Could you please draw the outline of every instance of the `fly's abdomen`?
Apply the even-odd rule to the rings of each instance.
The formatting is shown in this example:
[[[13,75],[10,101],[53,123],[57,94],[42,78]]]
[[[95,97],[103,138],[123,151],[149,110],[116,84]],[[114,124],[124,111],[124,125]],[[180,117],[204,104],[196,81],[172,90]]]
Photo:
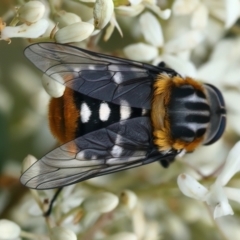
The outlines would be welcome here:
[[[52,98],[49,105],[49,123],[52,134],[55,136],[60,143],[65,143],[84,135],[97,130],[108,127],[112,124],[123,121],[129,119],[145,116],[149,116],[149,110],[140,108],[131,107],[127,101],[121,101],[120,105],[109,102],[103,101],[90,97],[75,91],[67,87],[62,97],[56,98]]]

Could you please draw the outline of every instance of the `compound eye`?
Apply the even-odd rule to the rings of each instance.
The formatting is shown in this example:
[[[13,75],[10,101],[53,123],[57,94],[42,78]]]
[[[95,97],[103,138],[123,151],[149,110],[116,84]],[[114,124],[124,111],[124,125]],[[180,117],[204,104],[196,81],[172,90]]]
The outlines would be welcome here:
[[[209,125],[206,132],[206,137],[204,143],[204,145],[209,145],[217,141],[222,135],[225,129],[226,125],[226,112],[224,100],[222,94],[217,88],[212,85],[208,84],[204,84],[205,89],[210,108],[210,120]]]

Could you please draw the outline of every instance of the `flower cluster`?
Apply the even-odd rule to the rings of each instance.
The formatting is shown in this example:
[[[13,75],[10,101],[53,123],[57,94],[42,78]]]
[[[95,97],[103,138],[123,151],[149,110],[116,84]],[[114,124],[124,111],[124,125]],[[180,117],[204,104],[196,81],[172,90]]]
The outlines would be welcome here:
[[[220,234],[226,239],[235,239],[239,234],[239,177],[236,173],[240,171],[240,143],[238,142],[240,134],[240,37],[239,32],[240,0],[175,0],[171,1],[151,0],[89,0],[67,1],[36,0],[28,1],[23,0],[16,10],[8,9],[1,1],[0,40],[11,42],[12,38],[24,39],[24,43],[31,42],[54,42],[74,45],[96,51],[145,62],[156,65],[163,62],[183,76],[189,76],[217,86],[224,95],[228,113],[226,134],[213,146],[202,147],[178,160],[167,170],[162,170],[156,163],[137,169],[100,177],[64,188],[54,205],[50,217],[44,217],[43,213],[47,211],[55,190],[41,191],[22,191],[21,196],[15,199],[13,192],[19,192],[18,177],[21,171],[19,164],[13,161],[31,152],[36,156],[40,156],[55,147],[55,140],[50,136],[46,120],[46,113],[49,97],[62,97],[65,87],[61,82],[53,81],[44,74],[42,79],[28,66],[21,60],[23,55],[19,56],[13,47],[17,40],[8,45],[1,41],[0,48],[1,55],[0,62],[0,114],[1,118],[0,131],[4,142],[8,138],[15,151],[4,155],[3,172],[0,176],[0,185],[9,186],[0,191],[0,239],[12,240],[23,239],[51,239],[55,240],[96,239],[120,240],[197,239],[199,233],[208,232],[206,239],[218,239]],[[36,161],[35,157],[28,155],[23,162],[22,172]],[[10,133],[5,133],[10,118]],[[17,184],[14,188],[9,182]]]
[[[231,150],[221,171],[218,175],[215,181],[209,188],[209,190],[202,185],[193,178],[187,174],[183,174],[179,175],[178,180],[178,184],[181,191],[187,196],[202,201],[206,201],[208,205],[213,206],[214,208],[214,218],[216,218],[227,215],[233,215],[233,211],[227,200],[228,198],[235,201],[239,202],[239,191],[240,190],[228,187],[224,187],[234,175],[236,173],[240,171],[240,141]]]

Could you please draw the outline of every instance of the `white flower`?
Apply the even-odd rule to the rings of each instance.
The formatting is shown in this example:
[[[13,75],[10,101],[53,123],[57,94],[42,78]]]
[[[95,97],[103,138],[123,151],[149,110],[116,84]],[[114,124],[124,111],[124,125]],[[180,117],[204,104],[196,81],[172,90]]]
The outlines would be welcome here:
[[[184,34],[183,34],[176,38],[171,40],[165,44],[164,48],[164,52],[167,53],[173,54],[173,53],[186,51],[192,49],[198,45],[203,39],[203,35],[198,31],[194,30],[190,31],[189,31]]]
[[[144,31],[142,32],[146,41],[152,45],[156,47],[161,47],[163,44],[163,36],[162,29],[159,23],[159,22],[155,16],[149,12],[145,12],[147,13],[142,14],[139,19],[140,23],[142,29],[147,29],[147,31]]]
[[[228,114],[227,129],[231,129],[235,133],[240,134],[240,124],[239,126],[240,116],[239,104],[240,78],[240,37],[232,39],[224,39],[217,43],[210,57],[209,61],[204,64],[198,69],[197,74],[197,78],[202,80],[202,81],[210,83],[217,86],[222,91],[226,103],[227,109],[230,114]]]
[[[20,227],[15,223],[11,221],[5,219],[1,219],[0,222],[0,239],[5,240],[13,240],[17,239],[20,235],[21,231]]]
[[[20,7],[17,13],[18,13],[18,16],[21,21],[29,25],[30,24],[34,23],[40,20],[43,16],[45,12],[45,6],[39,1],[30,1],[26,3],[21,7]]]
[[[221,172],[218,176],[215,182],[208,189],[202,185],[193,178],[187,174],[183,174],[179,175],[178,180],[178,185],[181,191],[187,196],[201,201],[205,201],[209,205],[214,207],[214,218],[216,218],[227,215],[233,215],[233,211],[228,201],[230,199],[240,202],[239,198],[240,192],[239,190],[233,188],[229,188],[223,187],[227,184],[234,174],[240,171],[240,141],[235,144],[235,145],[231,150],[228,155],[227,159],[223,168]]]
[[[173,13],[176,15],[187,15],[191,14],[192,15],[190,24],[192,28],[204,28],[207,26],[208,20],[210,14],[216,17],[221,20],[225,23],[225,28],[229,28],[235,23],[238,18],[240,14],[240,2],[237,0],[233,0],[229,1],[221,0],[217,1],[213,0],[175,0],[173,7]]]
[[[89,37],[92,33],[94,29],[94,27],[92,24],[85,22],[79,22],[72,24],[65,27],[57,31],[54,37],[57,43],[66,43],[79,42],[84,40]]]
[[[124,54],[129,58],[133,60],[140,61],[151,61],[158,56],[158,51],[155,47],[148,44],[142,43],[137,43],[135,44],[131,44],[124,48]]]
[[[96,29],[103,29],[107,24],[110,20],[113,14],[114,5],[112,0],[96,0],[93,11],[94,21],[94,25]]]
[[[77,15],[73,13],[64,11],[60,11],[58,12],[57,12],[55,17],[55,21],[59,23],[58,24],[59,28],[61,28],[65,27],[74,23],[81,22],[81,18]]]
[[[133,17],[139,15],[144,9],[148,9],[153,12],[159,17],[166,20],[167,19],[169,18],[171,14],[171,10],[169,9],[161,10],[155,0],[154,1],[150,0],[129,0],[130,4],[129,6],[121,6],[121,5],[115,8],[115,11],[118,15],[125,16]]]
[[[118,233],[106,238],[105,240],[136,240],[138,239],[136,235],[134,233],[126,232],[121,232],[119,233]]]
[[[120,193],[120,197],[119,198],[121,203],[129,209],[131,210],[134,209],[138,201],[138,199],[135,193],[129,190],[125,190]]]
[[[107,27],[106,32],[104,36],[104,41],[108,41],[112,34],[115,28],[115,26],[122,38],[123,36],[123,34],[121,29],[115,17],[115,14],[113,14],[111,18],[109,26]],[[99,31],[101,30],[97,30],[95,31]]]
[[[43,74],[42,79],[42,83],[44,88],[48,94],[52,97],[57,98],[61,97],[64,93],[66,87],[64,85],[64,80],[60,77],[62,76],[54,74],[54,79],[45,74]]]
[[[83,209],[88,212],[93,212],[106,213],[111,211],[114,209],[115,209],[119,202],[119,200],[117,196],[111,193],[105,192],[101,193],[99,193],[89,197],[84,200],[82,204]]]
[[[22,172],[26,171],[26,170],[36,162],[37,162],[37,159],[32,155],[27,155],[24,159],[22,165]]]
[[[138,5],[126,6],[120,6],[115,8],[115,11],[117,15],[124,16],[133,17],[139,15],[144,9],[145,8],[143,4],[136,4]]]
[[[133,60],[140,61],[151,61],[155,64],[158,64],[163,61],[170,67],[177,71],[180,74],[184,76],[189,75],[187,76],[196,77],[196,69],[194,65],[190,60],[190,50],[194,49],[203,39],[203,35],[198,31],[194,30],[179,34],[178,36],[170,40],[164,44],[163,30],[159,22],[155,16],[151,12],[147,12],[142,14],[140,18],[140,23],[142,34],[144,38],[147,43],[137,43],[126,46],[123,51],[125,55],[129,58]],[[162,54],[158,55],[160,51]]]
[[[1,32],[1,40],[8,40],[12,38],[37,38],[41,36],[46,30],[48,27],[48,22],[46,19],[42,19],[38,21],[37,22],[30,25],[24,24],[17,26],[13,27],[9,26],[4,27]]]
[[[77,240],[77,236],[76,235],[72,230],[62,227],[53,227],[55,228],[51,229],[51,240]]]
[[[223,86],[234,87],[239,87],[240,80],[239,76],[240,62],[239,64],[240,58],[240,38],[235,38],[233,39],[224,39],[218,42],[215,47],[210,57],[209,61],[202,65],[198,70],[198,78],[211,83],[219,86],[222,88]]]

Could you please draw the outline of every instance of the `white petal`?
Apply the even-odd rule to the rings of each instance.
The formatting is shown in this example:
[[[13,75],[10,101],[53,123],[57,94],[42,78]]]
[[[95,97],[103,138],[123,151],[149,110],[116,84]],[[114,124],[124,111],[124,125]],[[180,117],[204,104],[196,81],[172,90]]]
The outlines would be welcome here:
[[[57,31],[55,35],[55,40],[59,43],[64,43],[79,42],[84,40],[89,37],[92,33],[94,29],[94,27],[91,23],[83,22],[79,22],[72,24],[65,27]]]
[[[171,15],[171,11],[172,13],[171,9],[169,9],[161,10],[159,6],[155,4],[148,3],[146,0],[144,3],[144,5],[154,13],[161,18],[165,20],[169,19]]]
[[[194,29],[201,29],[205,28],[208,22],[208,10],[204,4],[199,4],[199,5],[196,10],[195,10],[193,15],[192,18],[191,23],[191,27]]]
[[[226,28],[230,28],[236,21],[239,17],[240,13],[240,4],[239,0],[225,0],[226,10],[225,27]]]
[[[15,223],[11,221],[5,219],[1,219],[0,222],[0,239],[7,240],[12,240],[18,238],[20,235],[21,230],[19,226]]]
[[[165,236],[163,239],[185,240],[187,240],[192,239],[189,227],[184,222],[181,215],[181,217],[180,217],[172,213],[172,215],[169,211],[164,218],[164,224],[158,224],[161,225],[165,225],[163,226],[162,227],[162,232],[164,232],[167,230],[171,235],[170,239],[169,237],[165,238]],[[159,239],[158,237],[157,239]]]
[[[171,40],[165,44],[164,48],[164,52],[169,53],[177,53],[177,52],[189,50],[195,48],[204,38],[202,32],[195,30],[191,31],[190,31],[178,37]]]
[[[96,0],[95,4],[94,5],[93,13],[94,19],[94,25],[96,29],[103,29],[107,24],[110,20],[113,14],[114,4],[113,6],[113,1],[105,0]]]
[[[139,43],[135,44],[129,45],[123,49],[125,55],[130,59],[138,61],[150,61],[157,57],[158,53],[158,49],[150,45],[143,43]]]
[[[220,174],[218,175],[217,180],[222,186],[225,186],[235,173],[239,172],[240,170],[240,141],[238,141],[234,146],[229,153],[225,164]]]
[[[64,84],[63,86],[64,81],[60,76],[55,74],[54,77],[57,80],[54,80],[47,75],[45,74],[43,74],[42,79],[42,84],[47,93],[52,97],[56,98],[60,97],[64,94],[65,88]]]
[[[206,194],[205,199],[208,205],[213,206],[215,207],[214,212],[214,218],[216,218],[227,215],[232,215],[233,213],[233,211],[230,205],[229,205],[227,197],[222,187],[217,180],[210,188],[208,193]]]
[[[224,59],[209,61],[205,64],[202,65],[198,70],[197,74],[197,78],[205,82],[207,82],[219,86],[217,87],[221,87],[222,81],[222,77],[225,73],[227,71],[228,67],[227,59],[224,58]],[[217,69],[218,71],[215,70]]]
[[[144,214],[142,205],[138,202],[138,203],[135,207],[131,212],[132,224],[132,228],[134,232],[138,238],[136,239],[143,239],[143,237],[145,234],[145,230],[147,226],[146,224],[147,224]]]
[[[240,189],[228,187],[224,187],[224,191],[228,198],[229,199],[237,202],[240,203]]]
[[[230,130],[234,131],[236,135],[237,134],[240,135],[240,116],[239,114],[235,115],[231,114],[233,115],[228,117],[227,126]]]
[[[143,1],[141,0],[129,0],[130,4],[132,5],[136,5],[141,3]]]
[[[173,11],[175,15],[186,15],[192,13],[196,8],[199,2],[199,0],[176,0],[173,5]]]
[[[234,213],[232,209],[232,208],[228,202],[220,202],[222,203],[218,203],[215,208],[214,211],[214,219],[224,216],[229,215],[233,215]]]
[[[213,53],[211,55],[211,60],[214,59],[218,60],[219,59],[223,57],[221,56],[225,56],[226,62],[239,60],[240,56],[240,39],[238,38],[234,39],[225,39],[218,42],[214,49]]]
[[[4,28],[1,33],[1,39],[2,39],[6,40],[11,38],[15,38],[19,37],[20,38],[37,38],[40,36],[47,30],[48,26],[48,21],[44,19],[42,19],[38,21],[37,22],[30,25],[24,24],[15,27],[11,27],[9,26]]]
[[[71,230],[64,227],[53,227],[55,228],[51,229],[51,240],[77,240],[77,237],[75,233]]]
[[[138,199],[135,193],[129,190],[125,190],[121,192],[119,197],[121,204],[122,204],[131,210],[135,207],[138,201]]]
[[[117,196],[111,193],[105,192],[101,193],[99,193],[89,197],[84,200],[82,206],[85,210],[86,211],[93,212],[106,213],[111,211],[114,209],[115,209],[119,202],[119,200]]]
[[[111,36],[115,28],[115,26],[122,38],[123,36],[123,34],[121,29],[115,17],[115,15],[113,15],[110,21],[110,23],[108,27],[107,26],[106,31],[104,37],[104,41],[108,41],[108,40]]]
[[[225,91],[224,93],[224,97],[227,109],[229,109],[229,110],[231,114],[230,116],[228,117],[232,117],[231,115],[239,115],[240,113],[239,105],[240,101],[240,94],[236,91]]]
[[[180,176],[179,174],[177,181],[179,188],[182,192],[185,195],[192,198],[203,201],[204,198],[208,191],[206,188],[193,178],[190,176],[186,174],[181,174]]]
[[[197,77],[196,76],[196,68],[192,62],[185,60],[182,59],[178,57],[172,55],[164,54],[163,56],[162,54],[162,59],[168,66],[172,68],[176,71],[183,76]]]
[[[55,17],[55,21],[59,23],[58,24],[59,28],[62,28],[77,22],[81,22],[81,19],[77,14],[69,12],[64,11],[61,11],[57,12]]]
[[[205,3],[208,7],[210,11],[211,15],[212,15],[217,18],[224,22],[225,22],[225,28],[229,28],[235,23],[238,18],[240,14],[240,4],[238,0],[230,0],[232,1],[226,0],[220,0],[216,1],[206,1]]]
[[[45,12],[45,6],[39,1],[30,1],[26,3],[21,7],[19,8],[18,13],[20,20],[26,23],[34,23],[40,20],[43,16]]]
[[[240,90],[240,66],[239,62],[235,62],[230,65],[229,68],[223,77],[223,85],[226,86],[227,86],[233,89],[235,88],[237,90],[238,88],[238,91]],[[236,91],[237,94],[240,95],[238,94],[240,93]],[[232,90],[231,92],[233,92]]]
[[[136,235],[134,233],[126,232],[121,232],[119,233],[118,233],[106,238],[105,240],[136,240],[138,239]]]
[[[205,4],[208,8],[211,14],[212,15],[217,18],[223,21],[225,20],[226,14],[226,7],[225,0],[208,0],[204,2]],[[228,1],[230,0],[226,0]]]
[[[36,162],[37,162],[37,159],[32,155],[27,155],[24,159],[22,165],[22,172],[26,171],[26,170]]]
[[[157,47],[161,47],[163,44],[163,35],[161,26],[159,22],[155,16],[151,13],[149,12],[145,12],[147,13],[142,14],[139,20],[145,40],[150,44]]]
[[[128,6],[124,6],[116,7],[115,10],[116,14],[124,16],[128,16],[133,17],[139,15],[144,9],[145,8],[143,4],[139,4],[137,5]]]

